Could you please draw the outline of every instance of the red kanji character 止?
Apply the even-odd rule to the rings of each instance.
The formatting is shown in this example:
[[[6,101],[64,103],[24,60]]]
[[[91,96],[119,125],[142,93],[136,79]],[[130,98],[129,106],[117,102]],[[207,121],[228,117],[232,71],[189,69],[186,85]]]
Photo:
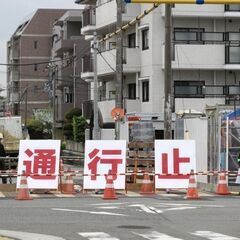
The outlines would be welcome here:
[[[36,149],[34,152],[33,167],[33,170],[32,167],[32,161],[28,160],[26,160],[22,163],[26,166],[26,174],[28,175],[32,175],[31,178],[36,179],[49,180],[56,179],[56,176],[52,175],[55,174],[56,162],[55,150],[53,149]],[[25,152],[30,158],[33,154],[28,148]]]

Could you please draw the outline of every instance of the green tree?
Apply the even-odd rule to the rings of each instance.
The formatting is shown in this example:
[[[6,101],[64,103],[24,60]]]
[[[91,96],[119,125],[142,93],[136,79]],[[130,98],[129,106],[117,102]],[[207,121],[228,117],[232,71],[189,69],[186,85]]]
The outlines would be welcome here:
[[[75,142],[84,142],[85,140],[85,130],[88,124],[87,123],[85,118],[81,116],[80,117],[74,116],[73,119],[73,138]]]
[[[51,138],[51,133],[50,128],[51,130],[51,124],[47,125],[45,123],[38,119],[32,119],[28,122],[27,126],[29,134],[31,139],[47,139]]]
[[[74,140],[73,127],[73,119],[75,116],[78,117],[82,115],[82,110],[78,108],[74,108],[72,109],[68,112],[65,115],[65,121],[63,127],[63,133],[65,137],[69,140]]]

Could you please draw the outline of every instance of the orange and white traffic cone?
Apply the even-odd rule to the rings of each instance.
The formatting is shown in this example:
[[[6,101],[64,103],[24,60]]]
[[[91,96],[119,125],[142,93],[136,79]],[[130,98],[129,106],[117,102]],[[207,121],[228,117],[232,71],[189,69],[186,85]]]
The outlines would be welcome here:
[[[140,194],[146,195],[150,195],[155,194],[154,190],[153,189],[153,185],[150,179],[148,171],[144,172],[143,176],[143,180],[140,191]]]
[[[186,196],[185,199],[198,199],[200,198],[198,193],[196,180],[195,179],[194,171],[192,170],[191,170],[189,178],[189,183]]]
[[[68,168],[66,179],[62,182],[62,193],[67,194],[76,194],[76,190],[75,192],[74,187],[73,179],[71,174],[71,170],[72,169]]]
[[[28,187],[27,178],[25,172],[26,171],[22,171],[22,173],[20,181],[20,186],[18,190],[17,195],[15,199],[18,200],[31,200],[34,199],[30,197],[30,195]]]
[[[216,193],[220,195],[229,195],[230,193],[228,189],[226,178],[226,174],[223,172],[222,171],[219,175],[219,179],[217,187]]]
[[[106,200],[112,200],[117,199],[116,192],[115,194],[114,184],[112,172],[109,170],[108,174],[105,176],[106,180],[106,186],[105,186],[103,199]]]

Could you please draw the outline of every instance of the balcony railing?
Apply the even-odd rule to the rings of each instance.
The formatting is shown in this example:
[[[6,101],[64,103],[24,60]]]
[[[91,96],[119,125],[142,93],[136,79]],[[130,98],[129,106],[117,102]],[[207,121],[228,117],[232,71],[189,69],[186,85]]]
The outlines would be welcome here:
[[[235,11],[240,11],[240,5],[238,4],[233,4],[231,5],[225,5],[225,11],[232,11],[237,12]]]
[[[215,97],[222,97],[235,96],[239,96],[240,94],[240,86],[233,86],[227,85],[229,86],[221,85],[202,85],[202,86],[195,84],[197,85],[183,86],[175,85],[174,88],[174,97],[177,98],[196,98]]]
[[[192,44],[203,44],[210,43],[208,44],[214,43],[212,44],[219,43],[230,43],[240,42],[240,32],[207,32],[189,31],[174,31],[173,35],[175,43]]]
[[[83,17],[83,27],[89,26],[89,25],[93,26],[96,25],[96,13],[95,9],[90,7],[90,8],[87,9],[83,11],[82,15]]]

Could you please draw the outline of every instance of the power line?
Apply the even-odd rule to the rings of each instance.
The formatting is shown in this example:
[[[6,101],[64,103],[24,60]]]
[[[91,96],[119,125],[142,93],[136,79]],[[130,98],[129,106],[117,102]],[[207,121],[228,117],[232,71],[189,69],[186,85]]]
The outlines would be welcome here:
[[[116,71],[105,58],[99,50],[99,49],[96,48],[96,49],[101,57],[102,57],[105,62],[113,71],[113,72],[117,72]]]

